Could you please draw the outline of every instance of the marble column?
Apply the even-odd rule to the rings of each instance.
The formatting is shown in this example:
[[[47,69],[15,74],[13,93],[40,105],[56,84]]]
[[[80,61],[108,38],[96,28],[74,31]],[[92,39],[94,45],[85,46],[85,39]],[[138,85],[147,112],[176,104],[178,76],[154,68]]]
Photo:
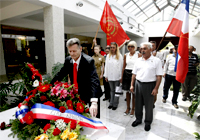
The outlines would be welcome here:
[[[43,9],[44,11],[44,24],[45,42],[46,60],[46,65],[47,73],[52,73],[52,66],[58,62],[63,63],[64,63],[65,56],[64,39],[64,9],[54,6],[48,6]]]
[[[0,27],[0,75],[6,75],[5,63],[4,54],[3,46],[2,39],[1,28],[1,24]]]

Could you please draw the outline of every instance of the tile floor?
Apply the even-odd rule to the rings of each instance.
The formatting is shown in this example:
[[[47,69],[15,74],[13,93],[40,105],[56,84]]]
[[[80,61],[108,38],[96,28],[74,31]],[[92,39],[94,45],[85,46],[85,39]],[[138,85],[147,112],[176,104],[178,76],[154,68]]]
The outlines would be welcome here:
[[[124,116],[123,113],[126,109],[125,94],[124,95],[120,97],[120,101],[117,110],[114,111],[107,108],[109,106],[109,102],[107,101],[102,101],[104,97],[104,95],[101,99],[101,115],[101,119],[105,121],[105,122],[108,121],[126,128],[126,134],[125,139],[128,140],[183,140],[190,140],[195,139],[194,135],[192,134],[195,132],[199,132],[200,134],[200,121],[197,120],[197,117],[200,113],[200,109],[197,110],[193,118],[191,118],[187,115],[188,111],[188,107],[189,107],[191,103],[189,101],[185,101],[187,102],[182,101],[182,96],[180,92],[178,100],[179,109],[175,109],[171,104],[172,92],[170,90],[169,97],[166,103],[162,103],[162,96],[163,92],[162,89],[164,81],[163,79],[162,81],[159,90],[159,92],[156,104],[154,111],[154,118],[153,122],[151,126],[151,130],[147,133],[144,129],[144,122],[140,125],[134,128],[131,125],[134,120],[135,120],[135,116],[131,119],[130,116]]]

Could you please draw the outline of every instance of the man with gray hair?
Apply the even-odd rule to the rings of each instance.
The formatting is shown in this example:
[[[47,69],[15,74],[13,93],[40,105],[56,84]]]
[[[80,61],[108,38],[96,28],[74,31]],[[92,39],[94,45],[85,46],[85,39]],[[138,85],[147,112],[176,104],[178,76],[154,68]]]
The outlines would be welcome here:
[[[144,126],[145,131],[149,131],[151,128],[151,124],[153,120],[153,110],[154,98],[158,93],[158,89],[161,81],[162,75],[162,64],[158,57],[153,57],[151,54],[152,44],[148,42],[146,42],[141,44],[141,49],[142,57],[138,58],[134,66],[132,73],[132,78],[130,90],[133,92],[135,91],[135,113],[136,119],[132,124],[133,128],[142,123],[143,111],[143,104],[145,107],[145,128]]]
[[[70,56],[66,57],[64,65],[54,78],[52,79],[51,84],[54,84],[57,80],[60,81],[65,77],[68,75],[72,84],[74,84],[77,89],[78,87],[78,92],[80,96],[81,100],[83,100],[87,105],[87,103],[91,104],[90,109],[90,113],[92,117],[96,117],[100,118],[100,103],[98,106],[97,103],[99,103],[99,99],[102,95],[99,78],[98,77],[94,63],[94,59],[86,54],[82,53],[82,48],[80,44],[80,40],[77,38],[72,38],[67,41],[67,46]]]

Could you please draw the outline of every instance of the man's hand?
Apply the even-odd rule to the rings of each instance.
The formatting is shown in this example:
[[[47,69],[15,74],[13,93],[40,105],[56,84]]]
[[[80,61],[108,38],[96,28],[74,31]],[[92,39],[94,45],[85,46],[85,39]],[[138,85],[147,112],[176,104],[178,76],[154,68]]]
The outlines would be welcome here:
[[[108,78],[105,78],[105,81],[108,82]]]
[[[166,74],[165,72],[163,76],[165,79]]]
[[[130,89],[131,92],[134,93],[134,86],[131,86]]]
[[[98,113],[97,106],[98,106],[96,102],[92,102],[92,103],[89,110],[92,117],[96,117],[97,113]]]
[[[158,89],[156,89],[154,88],[151,94],[154,96],[156,96],[158,93]]]
[[[103,74],[101,74],[100,77],[101,80],[103,78]]]

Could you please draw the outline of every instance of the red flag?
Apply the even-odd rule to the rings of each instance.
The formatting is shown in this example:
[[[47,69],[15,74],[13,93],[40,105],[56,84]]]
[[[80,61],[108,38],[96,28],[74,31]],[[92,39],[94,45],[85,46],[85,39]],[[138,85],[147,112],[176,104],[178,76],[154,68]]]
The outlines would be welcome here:
[[[125,32],[119,23],[117,19],[112,11],[112,10],[109,5],[107,1],[106,1],[103,12],[100,22],[101,28],[106,34],[107,36],[107,45],[110,45],[111,42],[116,42],[119,46],[123,44],[125,41],[126,40],[130,40],[130,39]]]
[[[179,39],[178,50],[178,55],[175,66],[176,74],[176,80],[182,83],[184,83],[188,70],[189,61],[188,56],[188,48],[189,44],[188,40],[189,36],[189,0],[182,0],[182,1],[179,6],[167,30],[167,32],[168,32],[177,36],[181,39]]]

